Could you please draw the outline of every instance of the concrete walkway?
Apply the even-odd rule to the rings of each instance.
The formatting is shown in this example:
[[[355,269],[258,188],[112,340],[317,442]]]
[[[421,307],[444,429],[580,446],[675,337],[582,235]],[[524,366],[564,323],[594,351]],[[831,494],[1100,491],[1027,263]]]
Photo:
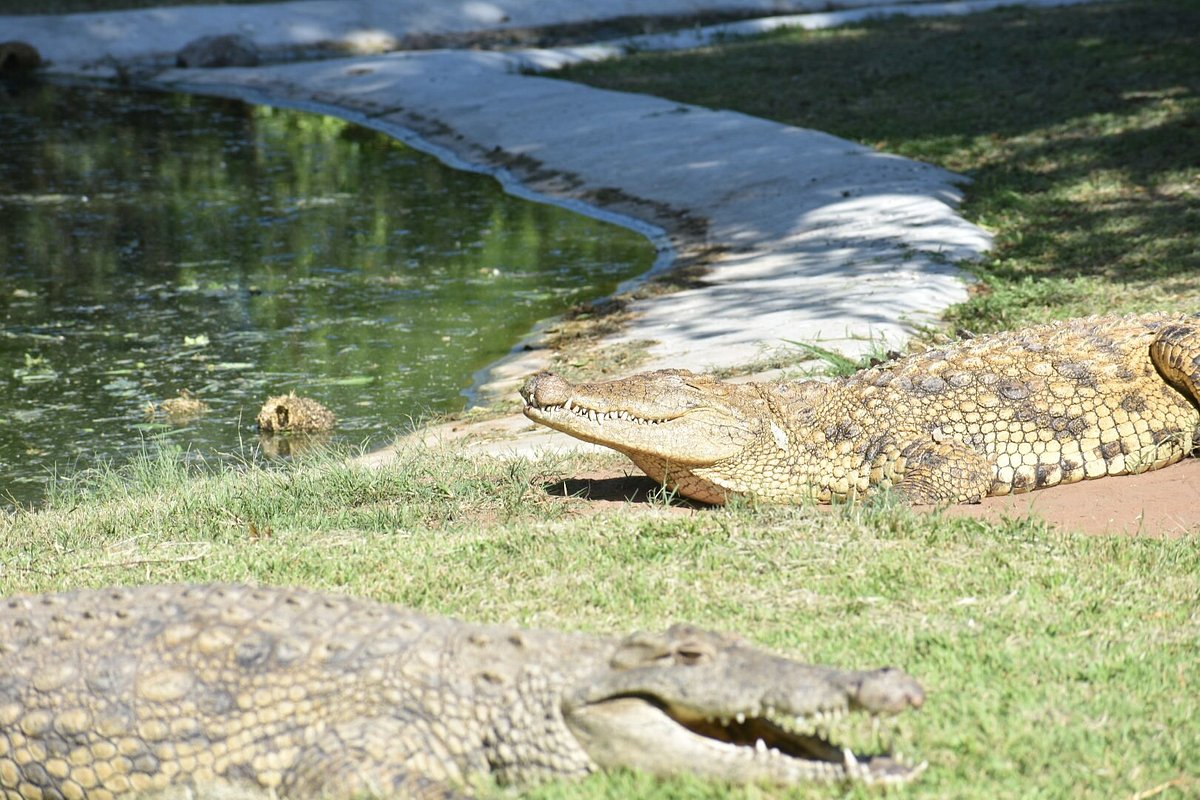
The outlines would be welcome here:
[[[646,96],[605,91],[529,73],[579,59],[612,57],[622,44],[599,47],[509,52],[412,51],[215,70],[164,69],[150,80],[156,86],[322,110],[393,133],[452,162],[489,172],[558,202],[583,203],[640,220],[683,258],[702,257],[710,272],[700,287],[631,304],[632,320],[611,342],[646,341],[652,367],[737,368],[794,339],[813,342],[854,355],[882,340],[893,346],[966,296],[964,277],[952,264],[980,257],[989,247],[990,236],[957,215],[963,178],[937,167],[882,153],[824,133]],[[268,48],[336,41],[374,49],[411,34],[541,25],[635,13],[695,13],[710,6],[702,0],[594,0],[586,5],[567,0],[428,3],[411,0],[315,1],[272,5],[188,7],[62,17],[0,17],[0,31],[38,47],[60,73],[96,74],[112,68],[95,62],[105,56],[143,65],[161,62],[194,36],[240,31]],[[493,389],[510,392],[520,378],[540,366],[546,354],[535,350],[492,371]],[[721,8],[802,10],[825,2],[720,2]],[[997,2],[918,5],[915,12],[975,10]],[[827,25],[841,21],[834,14],[792,17],[793,24]],[[858,0],[855,14],[897,11],[870,0]],[[685,44],[713,35],[693,31]],[[671,46],[670,38],[657,37],[654,46]]]

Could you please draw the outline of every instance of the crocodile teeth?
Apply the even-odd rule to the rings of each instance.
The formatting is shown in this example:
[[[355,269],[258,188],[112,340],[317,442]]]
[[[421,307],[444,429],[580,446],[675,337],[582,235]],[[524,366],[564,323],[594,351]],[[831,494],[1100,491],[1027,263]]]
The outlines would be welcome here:
[[[563,404],[556,406],[533,406],[547,410],[558,410],[571,413],[578,417],[586,419],[599,425],[604,421],[623,421],[639,425],[653,425],[660,424],[666,421],[661,419],[648,419],[640,417],[625,409],[613,410],[603,412],[576,405],[572,399],[567,399]]]
[[[746,714],[739,712],[735,718],[738,724],[744,724],[746,720]]]
[[[755,745],[755,749],[757,753],[761,754],[765,754],[768,749],[765,742],[762,738],[757,738]]]

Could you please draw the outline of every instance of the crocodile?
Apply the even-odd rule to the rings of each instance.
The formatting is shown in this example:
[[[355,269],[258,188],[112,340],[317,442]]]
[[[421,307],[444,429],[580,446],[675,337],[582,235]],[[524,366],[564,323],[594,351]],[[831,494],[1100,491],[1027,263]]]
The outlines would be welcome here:
[[[990,496],[1018,493],[1087,479],[1149,471],[1175,463],[1197,448],[1200,419],[1200,314],[1153,314],[1087,317],[969,339],[917,353],[831,381],[732,383],[682,370],[659,370],[616,380],[575,385],[547,371],[531,377],[521,390],[528,419],[625,454],[650,477],[687,498],[718,505],[737,495],[777,503],[827,502],[860,499],[885,490],[912,504],[973,503]]]
[[[0,599],[0,786],[9,800],[100,800],[162,792],[292,798],[375,796],[466,797],[484,781],[518,785],[625,766],[664,775],[684,773],[733,782],[767,781],[787,785],[816,781],[891,785],[913,780],[926,766],[883,752],[854,752],[833,738],[852,719],[876,724],[924,704],[923,688],[898,668],[859,671],[808,665],[763,651],[736,637],[681,624],[660,633],[635,633],[623,638],[467,623],[360,599],[306,590],[235,585],[166,585],[77,591]]]

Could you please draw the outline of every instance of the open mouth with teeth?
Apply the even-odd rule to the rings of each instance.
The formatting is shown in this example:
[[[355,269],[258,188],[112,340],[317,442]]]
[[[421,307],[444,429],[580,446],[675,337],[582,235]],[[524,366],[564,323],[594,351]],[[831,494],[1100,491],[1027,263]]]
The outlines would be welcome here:
[[[925,770],[927,763],[913,764],[902,755],[883,752],[864,752],[873,739],[877,746],[884,736],[882,717],[839,710],[791,719],[768,708],[753,715],[739,714],[730,718],[697,717],[650,696],[616,696],[572,710],[566,720],[587,752],[601,765],[631,767],[666,775],[686,773],[736,782],[761,781],[784,784],[812,782],[851,782],[872,785],[899,785],[913,780]],[[858,751],[839,743],[845,736],[856,743]],[[856,718],[866,725],[853,724]]]
[[[869,783],[903,783],[919,775],[926,765],[906,764],[902,755],[878,754],[857,754],[849,747],[835,743],[837,735],[851,735],[856,742],[868,738],[878,743],[883,732],[881,717],[873,715],[856,715],[858,719],[871,722],[869,737],[855,728],[847,711],[837,710],[806,717],[787,718],[770,709],[761,712],[761,717],[738,714],[734,718],[712,719],[687,719],[685,715],[674,714],[669,707],[661,711],[694,735],[730,745],[747,752],[752,749],[756,759],[779,759],[789,769],[805,771],[807,780],[859,781]]]
[[[839,727],[844,727],[845,712],[833,712],[808,718],[796,718],[785,723],[770,710],[757,717],[750,717],[740,714],[731,719],[710,719],[686,721],[671,714],[670,709],[663,709],[664,713],[693,734],[754,753],[750,758],[780,761],[784,769],[804,771],[807,780],[852,781],[874,784],[895,784],[907,782],[921,773],[927,765],[907,763],[902,755],[857,753],[849,747],[835,743]],[[879,741],[882,734],[880,717],[871,715],[871,739]],[[854,740],[862,740],[862,735],[855,735]]]

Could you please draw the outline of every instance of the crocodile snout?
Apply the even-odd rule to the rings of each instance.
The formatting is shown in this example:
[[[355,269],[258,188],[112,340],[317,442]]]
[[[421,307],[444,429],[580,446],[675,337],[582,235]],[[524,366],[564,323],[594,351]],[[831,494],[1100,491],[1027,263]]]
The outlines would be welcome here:
[[[574,386],[564,379],[552,373],[543,371],[531,376],[524,386],[520,389],[520,394],[528,405],[537,408],[551,407],[564,405],[570,398]]]
[[[910,708],[917,709],[921,708],[925,700],[925,694],[919,683],[896,668],[888,667],[867,673],[857,688],[855,700],[860,707],[871,709],[876,712],[899,713]]]

